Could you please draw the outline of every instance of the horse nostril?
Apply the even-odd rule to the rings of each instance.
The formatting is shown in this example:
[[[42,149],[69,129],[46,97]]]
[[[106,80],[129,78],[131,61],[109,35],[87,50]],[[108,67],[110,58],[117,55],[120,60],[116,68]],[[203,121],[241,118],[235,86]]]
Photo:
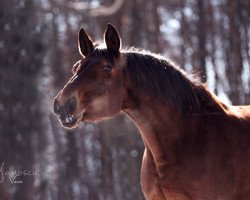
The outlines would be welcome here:
[[[63,113],[63,109],[60,105],[60,104],[56,98],[54,101],[54,113],[58,115],[64,114]]]

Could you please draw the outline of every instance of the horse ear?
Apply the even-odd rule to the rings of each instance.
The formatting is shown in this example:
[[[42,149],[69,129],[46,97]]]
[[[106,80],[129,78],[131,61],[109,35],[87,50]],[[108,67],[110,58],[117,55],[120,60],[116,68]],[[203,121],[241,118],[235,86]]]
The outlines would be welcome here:
[[[90,54],[94,50],[94,46],[92,41],[86,32],[85,32],[83,28],[81,28],[78,35],[78,47],[79,51],[82,56],[86,56]]]
[[[121,47],[121,42],[119,34],[115,27],[111,24],[108,24],[108,26],[104,34],[104,37],[105,41],[108,51],[116,55],[119,55],[120,45]]]

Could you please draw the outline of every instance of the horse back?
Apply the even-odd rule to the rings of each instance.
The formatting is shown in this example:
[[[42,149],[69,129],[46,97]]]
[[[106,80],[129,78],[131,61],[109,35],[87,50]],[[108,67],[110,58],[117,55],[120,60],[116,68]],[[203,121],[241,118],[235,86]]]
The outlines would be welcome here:
[[[243,106],[231,106],[231,109],[237,113],[235,114],[237,114],[242,118],[244,118],[248,120],[249,122],[250,120],[250,105],[243,105],[245,106],[241,105]]]
[[[220,141],[214,143],[219,146],[213,148],[217,151],[216,153],[219,157],[222,168],[221,168],[228,177],[230,177],[225,183],[225,185],[227,181],[229,187],[231,181],[232,185],[231,190],[235,199],[250,199],[250,136],[250,106],[233,106],[229,107],[230,111],[231,111],[223,120],[219,120],[215,123],[219,129],[217,129],[217,137],[214,137]]]
[[[250,199],[250,123],[250,106],[232,106],[228,108],[226,115],[220,115],[212,114],[205,117],[203,122],[200,126],[199,135],[201,134],[203,139],[198,140],[202,142],[202,146],[199,144],[200,154],[198,157],[194,157],[194,160],[187,161],[188,165],[183,171],[193,168],[194,173],[189,173],[193,175],[189,183],[195,183],[194,179],[195,175],[198,176],[200,170],[203,177],[197,186],[193,184],[194,188],[200,188],[201,184],[204,190],[202,194],[197,194],[197,196],[204,197],[203,195],[207,196],[212,195],[207,199],[213,199],[216,197],[222,197],[226,199],[237,199],[241,200]],[[199,167],[197,163],[200,163]]]

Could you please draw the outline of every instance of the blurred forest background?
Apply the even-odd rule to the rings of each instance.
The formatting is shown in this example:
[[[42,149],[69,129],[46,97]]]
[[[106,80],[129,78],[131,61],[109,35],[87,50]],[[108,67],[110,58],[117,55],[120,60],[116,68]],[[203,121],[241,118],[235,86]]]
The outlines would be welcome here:
[[[133,46],[147,49],[164,55],[177,63],[188,72],[198,71],[202,81],[226,103],[233,104],[250,104],[250,0],[109,0],[88,0],[84,1],[64,0],[1,0],[0,5],[0,182],[0,200],[7,200],[89,200],[136,200],[144,199],[140,186],[139,178],[143,149],[143,144],[136,129],[128,118],[122,115],[114,119],[96,124],[85,123],[75,130],[64,130],[52,112],[53,101],[54,97],[71,75],[71,67],[80,58],[77,46],[77,36],[80,26],[84,27],[94,39],[102,40],[102,35],[108,22],[113,23],[118,29],[123,41],[123,46]],[[36,173],[31,176],[20,176],[15,178],[22,183],[11,183],[6,173],[22,170],[32,170],[34,165]]]

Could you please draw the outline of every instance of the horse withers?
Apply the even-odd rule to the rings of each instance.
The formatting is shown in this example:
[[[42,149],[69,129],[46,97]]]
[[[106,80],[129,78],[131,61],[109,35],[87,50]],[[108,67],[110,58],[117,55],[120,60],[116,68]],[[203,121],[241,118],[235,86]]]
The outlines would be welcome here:
[[[200,83],[187,76],[185,72],[161,56],[143,50],[129,49],[121,49],[121,40],[117,30],[109,23],[104,35],[104,45],[95,45],[83,28],[80,29],[78,41],[79,51],[83,58],[72,67],[73,75],[54,100],[54,111],[63,126],[67,128],[74,128],[84,121],[96,121],[112,117],[121,112],[126,113],[133,121],[139,130],[145,145],[141,174],[141,183],[143,192],[147,200],[250,200],[250,106],[227,106],[222,103]]]

